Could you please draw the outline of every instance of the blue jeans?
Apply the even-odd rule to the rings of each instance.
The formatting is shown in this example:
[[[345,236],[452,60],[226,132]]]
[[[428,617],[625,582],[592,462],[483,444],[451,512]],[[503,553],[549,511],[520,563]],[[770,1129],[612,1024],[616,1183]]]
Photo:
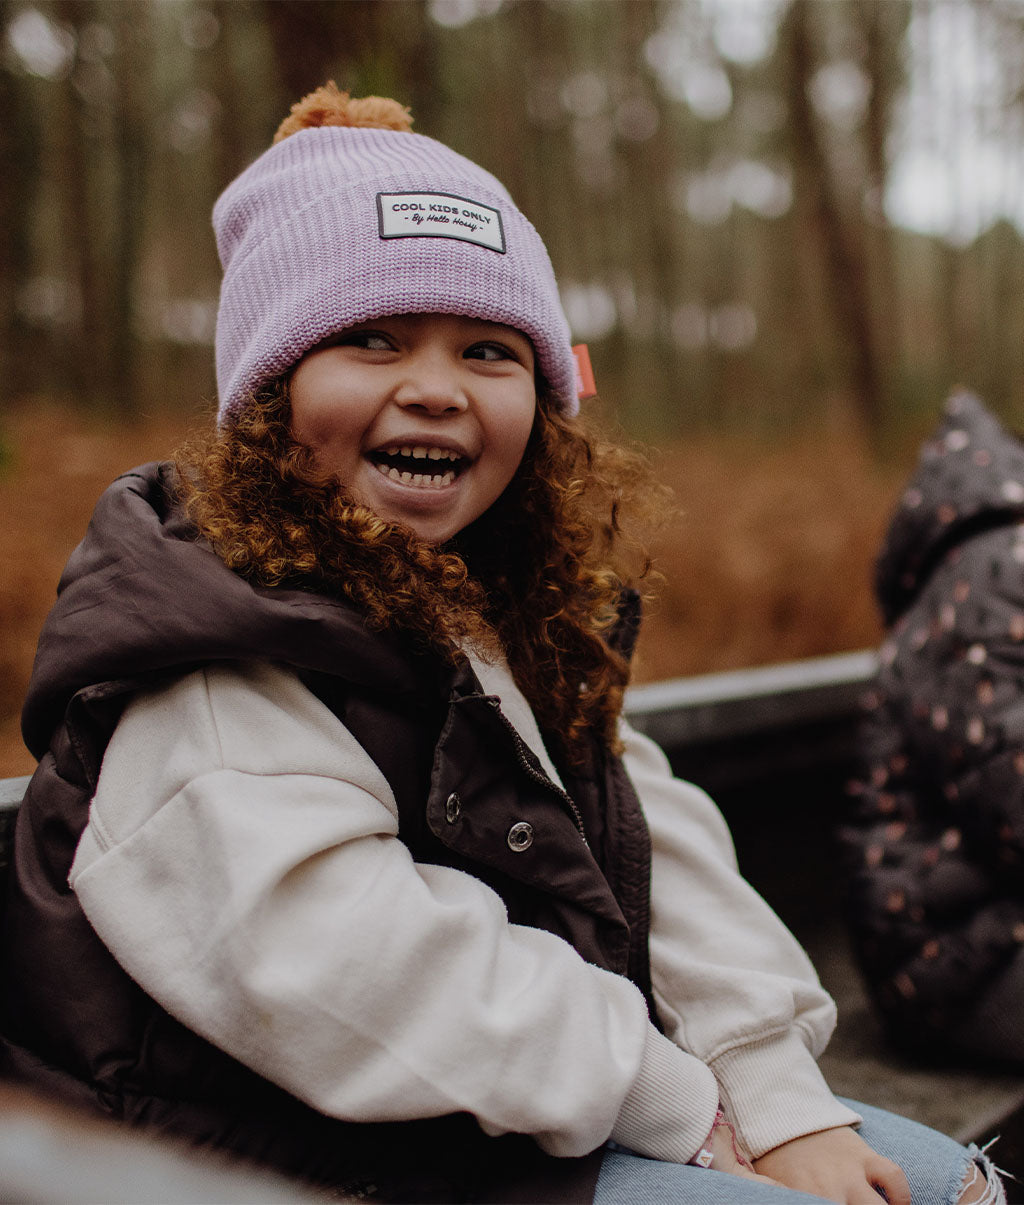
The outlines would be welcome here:
[[[697,1167],[655,1161],[612,1147],[604,1155],[594,1201],[596,1205],[810,1205],[822,1198],[783,1188],[773,1188]],[[991,1180],[997,1179],[986,1156],[975,1147],[965,1148],[948,1137],[910,1120],[876,1108],[848,1101],[849,1106],[865,1118],[858,1132],[875,1151],[902,1166],[911,1187],[912,1205],[952,1205],[958,1200],[974,1159]],[[1004,1200],[1000,1195],[992,1195],[993,1203]]]

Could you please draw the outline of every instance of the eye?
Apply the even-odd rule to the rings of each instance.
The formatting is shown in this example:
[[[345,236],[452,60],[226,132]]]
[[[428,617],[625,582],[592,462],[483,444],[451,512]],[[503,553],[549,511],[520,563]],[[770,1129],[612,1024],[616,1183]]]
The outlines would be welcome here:
[[[519,359],[511,349],[499,343],[488,342],[471,345],[464,353],[464,358],[488,361],[517,360]]]
[[[331,341],[331,345],[356,347],[374,351],[383,351],[392,350],[394,345],[387,335],[379,331],[357,329],[342,332]]]

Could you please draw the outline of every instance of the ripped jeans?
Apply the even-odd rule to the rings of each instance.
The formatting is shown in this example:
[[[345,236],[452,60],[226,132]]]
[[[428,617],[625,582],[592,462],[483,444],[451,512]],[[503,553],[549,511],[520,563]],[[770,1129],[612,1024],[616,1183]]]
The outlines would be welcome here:
[[[1005,1205],[1006,1198],[997,1173],[987,1155],[976,1147],[965,1148],[951,1138],[908,1119],[876,1108],[846,1101],[864,1120],[857,1133],[876,1151],[902,1167],[910,1184],[912,1205],[955,1205],[975,1170],[988,1178],[988,1193],[981,1198],[984,1205]],[[609,1149],[604,1156],[593,1205],[811,1205],[822,1198],[784,1188],[773,1188],[700,1168],[650,1160],[618,1149]]]

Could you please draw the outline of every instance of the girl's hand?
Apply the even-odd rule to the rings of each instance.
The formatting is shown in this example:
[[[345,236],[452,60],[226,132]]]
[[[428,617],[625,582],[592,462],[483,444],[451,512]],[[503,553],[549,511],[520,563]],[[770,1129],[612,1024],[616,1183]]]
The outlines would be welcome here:
[[[818,1196],[841,1205],[879,1205],[883,1195],[890,1205],[910,1205],[910,1191],[905,1175],[898,1165],[879,1155],[850,1128],[842,1127],[797,1138],[770,1151],[754,1161],[755,1169],[792,1189]]]

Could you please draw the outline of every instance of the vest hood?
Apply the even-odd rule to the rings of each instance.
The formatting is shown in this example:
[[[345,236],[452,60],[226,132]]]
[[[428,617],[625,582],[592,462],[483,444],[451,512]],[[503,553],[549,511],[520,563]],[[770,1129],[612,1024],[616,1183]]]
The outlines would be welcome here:
[[[400,697],[438,690],[437,664],[429,658],[412,656],[398,638],[370,631],[357,613],[341,601],[295,589],[253,586],[229,569],[199,537],[174,496],[175,469],[170,464],[150,463],[122,475],[102,494],[84,538],[72,554],[58,586],[58,598],[43,628],[22,717],[23,736],[30,751],[40,759],[75,697],[101,683],[106,696],[128,692],[136,682],[215,661],[276,656],[306,670],[327,672],[361,687],[372,687]]]
[[[980,530],[1024,521],[1024,445],[1004,428],[975,395],[959,390],[947,400],[941,425],[922,447],[916,472],[909,482],[889,528],[876,566],[876,590],[886,624],[891,625],[910,605],[934,568],[947,552]]]

